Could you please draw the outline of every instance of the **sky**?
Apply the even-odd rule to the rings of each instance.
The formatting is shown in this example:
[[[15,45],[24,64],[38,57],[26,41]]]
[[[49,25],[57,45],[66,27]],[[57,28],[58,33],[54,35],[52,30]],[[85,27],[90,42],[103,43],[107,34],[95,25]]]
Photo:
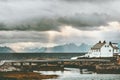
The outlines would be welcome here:
[[[18,49],[26,47],[32,47],[45,46],[49,47],[57,45],[72,43],[78,44],[85,43],[89,44],[93,44],[99,41],[99,40],[103,41],[103,40],[115,42],[120,42],[120,16],[119,18],[120,10],[120,0],[0,0],[0,42],[1,46],[5,45],[10,47],[17,51]]]

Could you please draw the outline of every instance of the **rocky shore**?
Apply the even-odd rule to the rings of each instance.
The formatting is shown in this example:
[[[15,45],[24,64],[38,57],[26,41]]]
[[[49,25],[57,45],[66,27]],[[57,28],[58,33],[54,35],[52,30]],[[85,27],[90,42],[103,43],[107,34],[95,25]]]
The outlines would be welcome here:
[[[113,64],[111,65],[97,65],[95,68],[95,72],[97,72],[99,74],[120,74],[120,65]]]
[[[56,78],[59,76],[57,75],[44,75],[39,73],[31,72],[0,72],[0,80],[38,80],[49,79]]]

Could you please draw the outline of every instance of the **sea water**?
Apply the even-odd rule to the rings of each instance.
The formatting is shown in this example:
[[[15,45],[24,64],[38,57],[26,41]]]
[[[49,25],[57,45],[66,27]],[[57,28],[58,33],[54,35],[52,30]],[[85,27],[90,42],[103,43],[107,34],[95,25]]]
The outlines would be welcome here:
[[[91,73],[87,72],[89,73],[85,72],[84,74],[84,71],[82,75],[80,71],[81,70],[74,68],[64,68],[67,70],[63,71],[40,71],[40,73],[45,74],[51,75],[51,74],[55,75],[59,75],[60,76],[56,79],[46,79],[49,80],[120,80],[120,74],[103,74]]]

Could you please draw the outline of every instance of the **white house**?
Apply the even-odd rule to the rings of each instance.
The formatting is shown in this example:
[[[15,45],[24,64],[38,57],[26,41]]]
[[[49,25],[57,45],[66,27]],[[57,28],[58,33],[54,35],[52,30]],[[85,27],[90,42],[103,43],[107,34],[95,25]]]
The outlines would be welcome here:
[[[113,57],[113,54],[116,54],[114,53],[118,54],[119,53],[119,49],[117,43],[111,43],[113,42],[106,43],[105,41],[103,42],[100,41],[97,43],[92,47],[91,48],[89,52],[87,52],[89,53],[84,56],[89,57]]]

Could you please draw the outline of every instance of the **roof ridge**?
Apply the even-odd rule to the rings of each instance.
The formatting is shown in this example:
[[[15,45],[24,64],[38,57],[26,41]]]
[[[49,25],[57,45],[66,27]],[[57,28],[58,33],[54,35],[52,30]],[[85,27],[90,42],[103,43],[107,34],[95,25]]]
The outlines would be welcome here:
[[[97,43],[90,49],[99,49],[105,44],[107,43]]]

